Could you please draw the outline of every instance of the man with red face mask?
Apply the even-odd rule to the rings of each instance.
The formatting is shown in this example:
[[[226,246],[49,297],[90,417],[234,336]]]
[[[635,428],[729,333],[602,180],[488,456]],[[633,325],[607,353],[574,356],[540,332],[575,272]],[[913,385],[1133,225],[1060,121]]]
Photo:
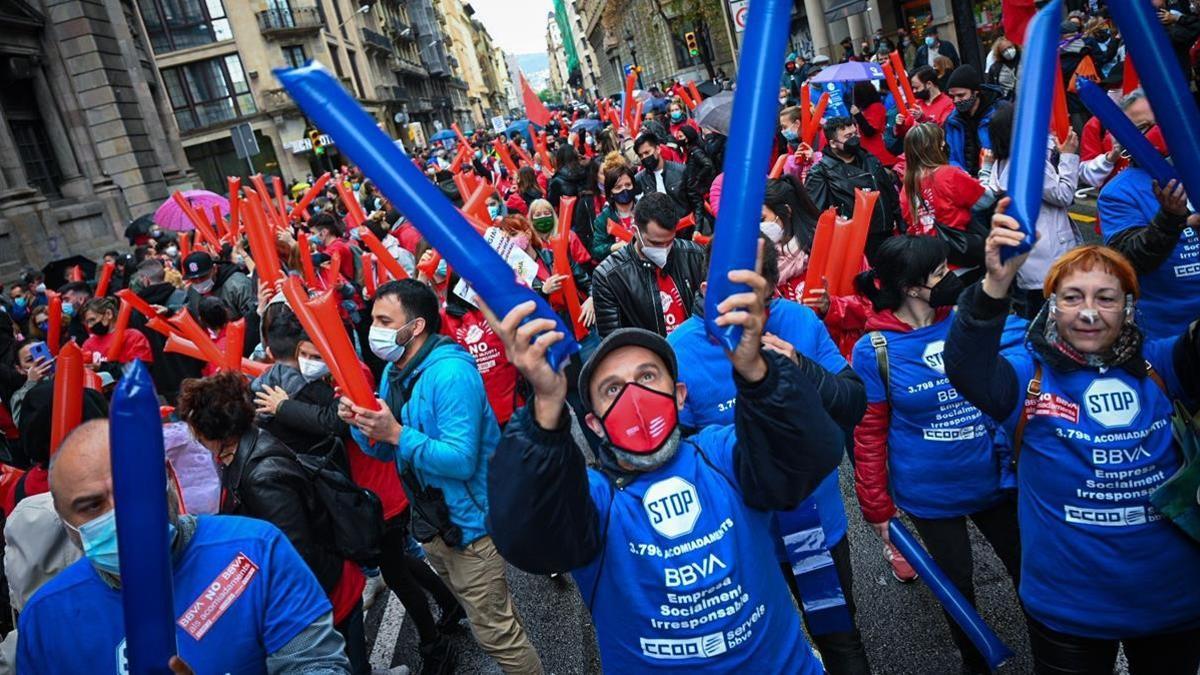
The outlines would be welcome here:
[[[823,673],[803,634],[783,576],[777,572],[769,511],[795,508],[839,462],[843,434],[823,408],[814,382],[791,360],[762,348],[767,282],[759,273],[740,269],[729,274],[730,281],[750,285],[752,292],[733,295],[719,305],[716,324],[743,329],[737,348],[726,352],[736,386],[732,426],[711,426],[685,439],[676,418],[689,393],[679,379],[675,354],[664,338],[641,328],[618,329],[607,337],[580,371],[579,388],[588,427],[603,439],[597,468],[588,468],[572,435],[565,374],[551,368],[544,358],[548,347],[564,337],[548,319],[523,322],[533,311],[532,301],[514,308],[503,321],[491,318],[512,360],[534,389],[533,400],[512,417],[489,465],[488,498],[495,515],[489,527],[498,550],[511,564],[533,573],[571,571],[594,618],[604,670],[612,672],[689,671]]]

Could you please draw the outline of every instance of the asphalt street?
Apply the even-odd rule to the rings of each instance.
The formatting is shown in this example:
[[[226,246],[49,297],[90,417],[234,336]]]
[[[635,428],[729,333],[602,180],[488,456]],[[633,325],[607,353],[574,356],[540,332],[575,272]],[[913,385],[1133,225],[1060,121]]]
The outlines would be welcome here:
[[[874,671],[880,674],[959,674],[959,660],[937,602],[921,581],[903,585],[894,579],[882,554],[881,542],[862,520],[853,492],[849,463],[842,463],[841,486],[849,518],[858,624]],[[544,663],[546,672],[560,675],[601,672],[591,620],[575,586],[528,574],[510,567],[508,578],[519,612]],[[984,618],[1016,655],[1000,672],[1005,673],[1032,672],[1027,636],[1013,587],[1004,569],[980,534],[972,527],[977,603]],[[416,630],[403,614],[400,602],[390,595],[370,610],[367,617],[368,638],[372,640],[372,664],[377,668],[418,664]],[[456,639],[460,654],[458,673],[501,673],[500,669],[482,652],[466,631]]]

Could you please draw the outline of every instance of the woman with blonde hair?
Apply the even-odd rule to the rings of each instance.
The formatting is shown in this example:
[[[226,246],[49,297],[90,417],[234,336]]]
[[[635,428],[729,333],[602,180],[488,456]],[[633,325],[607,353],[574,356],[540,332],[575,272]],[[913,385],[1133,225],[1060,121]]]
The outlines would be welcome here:
[[[907,234],[939,237],[947,243],[951,267],[972,267],[982,263],[980,246],[971,246],[968,240],[973,207],[989,196],[980,182],[961,169],[949,163],[943,130],[935,124],[927,122],[916,126],[905,135],[904,142],[906,165],[900,196],[902,218],[908,225]]]
[[[1017,84],[1019,61],[1019,52],[1017,46],[1007,38],[998,38],[989,53],[985,82],[995,85],[1003,91],[1005,97],[1011,96]]]

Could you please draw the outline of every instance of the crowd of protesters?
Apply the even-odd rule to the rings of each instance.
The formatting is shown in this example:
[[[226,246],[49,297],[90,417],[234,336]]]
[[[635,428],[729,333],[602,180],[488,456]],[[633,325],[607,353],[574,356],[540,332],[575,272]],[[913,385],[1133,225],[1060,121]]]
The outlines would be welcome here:
[[[903,515],[952,584],[974,604],[973,559],[990,547],[1018,593],[1037,673],[1111,673],[1121,647],[1131,673],[1196,673],[1200,659],[1200,545],[1149,502],[1197,444],[1184,420],[1200,396],[1200,221],[1179,184],[1159,185],[1084,108],[1071,84],[1080,76],[1095,80],[1164,157],[1168,150],[1149,100],[1128,78],[1123,40],[1104,12],[1066,14],[1058,43],[1072,129],[1061,139],[1048,134],[1037,242],[1030,253],[1005,259],[1000,251],[1022,240],[1006,199],[1022,51],[1019,40],[997,39],[982,70],[965,64],[936,28],[841,43],[840,60],[903,60],[916,105],[900,106],[883,82],[812,83],[832,60],[791,54],[782,70],[774,154],[783,170],[765,184],[758,266],[728,276],[751,289],[718,303],[716,324],[741,328],[740,342],[725,350],[705,335],[705,298],[728,129],[698,124],[687,88],[650,89],[654,112],[621,123],[581,104],[545,125],[415,149],[410,161],[464,212],[480,184],[485,196],[469,215],[524,282],[575,330],[583,350],[555,371],[546,355],[565,336],[527,303],[499,317],[358,168],[343,165],[319,191],[311,178],[275,201],[314,193],[304,210],[270,230],[284,276],[301,277],[311,295],[332,294],[354,358],[334,364],[280,283],[265,282],[263,254],[225,222],[219,246],[156,225],[130,233],[130,250],[105,253],[106,292],[76,269],[26,270],[0,297],[0,512],[6,522],[0,672],[120,672],[124,641],[111,466],[107,400],[134,360],[148,366],[162,404],[179,649],[171,672],[371,672],[363,614],[385,593],[395,593],[418,632],[419,653],[401,656],[424,673],[453,673],[458,658],[451,635],[466,629],[505,673],[542,673],[542,663],[507,587],[506,564],[561,580],[569,572],[593,617],[605,671],[632,672],[665,667],[736,672],[871,673],[857,619],[850,547],[881,549],[898,583],[919,576],[890,538],[888,522]],[[877,193],[852,288],[806,287],[822,211],[852,218],[859,190]],[[67,343],[78,345],[88,374],[80,425],[54,447],[56,358]],[[1190,78],[1200,35],[1200,12],[1185,3],[1151,1]],[[220,351],[241,349],[252,376],[174,348],[171,325],[188,316]],[[374,495],[351,528],[370,546],[348,547],[346,518],[324,496],[330,485],[354,485]],[[338,390],[330,370],[357,369],[375,385],[371,406]],[[988,672],[983,654],[947,615],[964,673]],[[1095,233],[1081,232],[1071,207],[1085,188],[1097,196]],[[858,507],[880,542],[849,541],[846,510]],[[808,89],[837,95],[806,138]],[[215,593],[225,602],[208,624],[193,620]],[[853,473],[854,497],[842,496],[838,471]],[[151,311],[130,313],[130,293]],[[385,254],[403,274],[382,273]]]

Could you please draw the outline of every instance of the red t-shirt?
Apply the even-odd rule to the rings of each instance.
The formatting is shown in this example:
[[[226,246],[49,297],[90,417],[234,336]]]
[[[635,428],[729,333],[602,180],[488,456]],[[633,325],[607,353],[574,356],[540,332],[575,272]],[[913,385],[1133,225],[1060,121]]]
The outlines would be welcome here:
[[[503,343],[479,310],[471,310],[459,318],[443,311],[442,331],[471,354],[483,379],[488,400],[500,424],[505,424],[522,402],[517,399],[516,386],[519,376],[516,368],[507,358]]]
[[[912,214],[909,196],[903,188],[900,195],[902,215],[908,225],[907,234],[932,236],[936,234],[934,224],[938,223],[954,229],[965,230],[971,219],[970,209],[984,193],[983,186],[963,170],[951,165],[943,165],[920,181],[921,194],[917,200],[918,214]]]
[[[661,269],[656,269],[656,278],[660,293],[660,299],[666,330],[666,334],[670,334],[688,318],[688,312],[684,305],[682,297],[676,284],[669,274],[664,273]]]
[[[337,237],[328,244],[324,246],[323,252],[327,254],[332,258],[335,252],[340,252],[340,266],[339,271],[341,275],[347,279],[353,279],[355,275],[355,266],[353,255],[347,242]]]

